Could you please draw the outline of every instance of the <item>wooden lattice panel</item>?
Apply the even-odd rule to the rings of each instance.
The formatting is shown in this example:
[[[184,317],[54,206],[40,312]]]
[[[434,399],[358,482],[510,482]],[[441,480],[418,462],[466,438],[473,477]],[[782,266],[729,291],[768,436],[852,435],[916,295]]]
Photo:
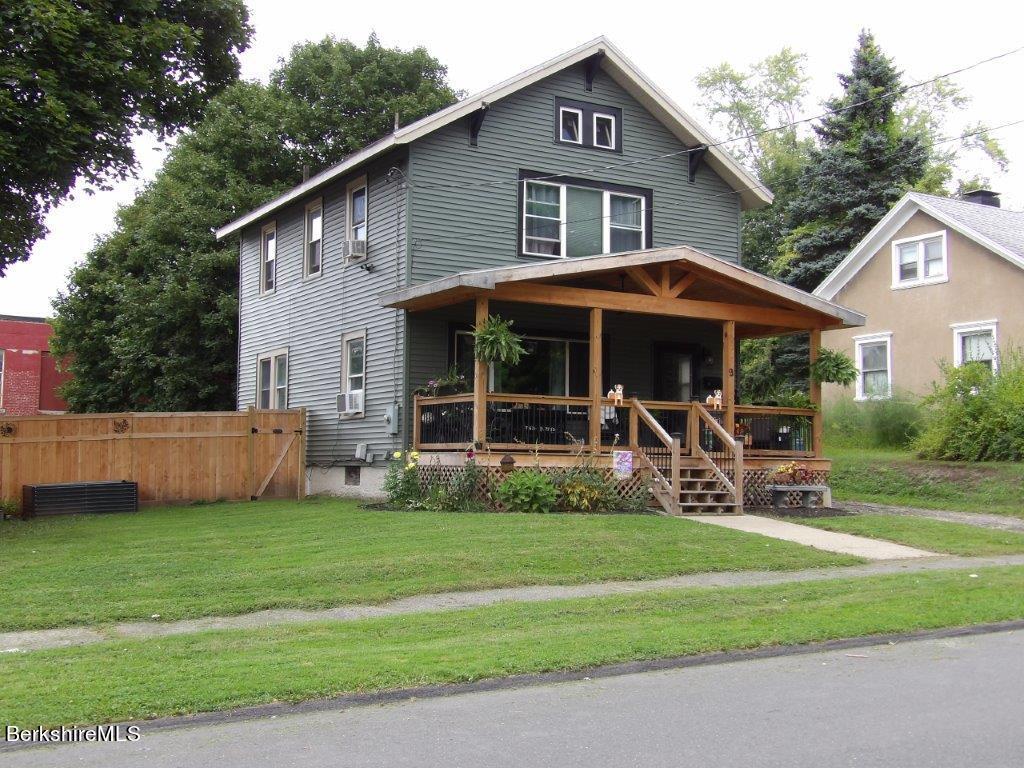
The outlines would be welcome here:
[[[774,468],[744,469],[744,505],[751,507],[772,507],[772,499],[769,486],[777,484],[771,479],[775,473]],[[830,472],[826,470],[810,470],[807,485],[828,485]],[[797,507],[801,504],[802,496],[800,492],[793,492],[788,495],[786,506]],[[818,503],[821,504],[820,493]]]

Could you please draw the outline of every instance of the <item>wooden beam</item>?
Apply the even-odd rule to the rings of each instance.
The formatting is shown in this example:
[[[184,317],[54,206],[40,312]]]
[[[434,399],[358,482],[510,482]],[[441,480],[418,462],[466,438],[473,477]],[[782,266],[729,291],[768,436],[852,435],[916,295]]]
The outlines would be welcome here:
[[[695,273],[691,272],[684,275],[677,281],[669,287],[664,295],[670,298],[675,298],[679,296],[694,284],[697,278]]]
[[[524,282],[503,284],[487,294],[494,300],[560,306],[591,308],[596,307],[614,311],[715,320],[731,320],[759,325],[768,325],[807,330],[819,326],[822,320],[817,316],[769,307],[684,299],[676,299],[638,294]]]
[[[822,401],[822,384],[811,376],[809,379],[810,387],[809,397],[815,409],[812,419],[812,446],[815,457],[823,456],[823,424]],[[821,331],[816,329],[810,332],[809,349],[809,365],[813,366],[820,354],[821,346]]]
[[[660,286],[643,267],[628,267],[626,270],[627,274],[639,285],[647,290],[652,296],[660,296]]]
[[[593,452],[599,452],[601,444],[601,407],[604,394],[602,390],[602,330],[603,320],[601,308],[592,308],[590,312],[589,333],[589,362],[590,366],[589,387],[590,402],[589,423],[589,441]]]
[[[659,295],[663,296],[667,296],[670,289],[671,281],[671,268],[670,264],[666,263],[661,266],[661,281]]]
[[[730,436],[735,435],[735,409],[736,387],[735,321],[725,321],[722,326],[722,341],[723,351],[722,356],[724,422],[723,426]]]
[[[486,400],[488,380],[488,364],[475,358],[474,371],[474,398],[473,439],[475,444],[482,446],[486,439]],[[482,327],[487,321],[489,314],[489,302],[487,296],[477,296],[475,307],[475,324],[477,328]]]

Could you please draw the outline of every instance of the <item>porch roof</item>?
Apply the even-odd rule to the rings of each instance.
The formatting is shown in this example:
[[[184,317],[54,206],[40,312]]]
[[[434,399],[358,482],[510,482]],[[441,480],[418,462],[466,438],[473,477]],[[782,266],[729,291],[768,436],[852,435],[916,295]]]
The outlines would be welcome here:
[[[752,336],[864,325],[865,315],[685,245],[617,254],[563,259],[462,272],[381,295],[380,302],[384,307],[423,310],[459,303],[481,295],[493,300],[577,307],[598,307],[618,311],[705,319],[736,321],[738,335]]]

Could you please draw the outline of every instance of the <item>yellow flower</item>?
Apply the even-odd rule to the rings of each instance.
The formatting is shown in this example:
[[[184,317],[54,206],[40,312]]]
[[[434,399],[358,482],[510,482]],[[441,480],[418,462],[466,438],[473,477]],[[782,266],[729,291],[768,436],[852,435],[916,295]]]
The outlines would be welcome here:
[[[402,455],[401,451],[395,451],[393,454],[393,458],[395,459],[399,459],[403,456]]]
[[[419,458],[419,452],[414,450],[409,453],[409,457],[414,460]]]
[[[415,468],[416,464],[412,462],[411,462],[406,465],[406,470],[411,470]]]

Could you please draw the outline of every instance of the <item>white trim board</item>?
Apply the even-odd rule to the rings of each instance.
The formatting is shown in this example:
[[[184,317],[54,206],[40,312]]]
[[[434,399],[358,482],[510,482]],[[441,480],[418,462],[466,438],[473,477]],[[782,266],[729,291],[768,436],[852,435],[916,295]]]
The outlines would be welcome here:
[[[1024,255],[1013,252],[932,205],[923,197],[911,192],[905,195],[851,251],[847,256],[821,283],[812,293],[826,300],[832,300],[869,261],[916,212],[921,211],[1024,270]],[[947,257],[947,274],[949,266]]]
[[[220,240],[267,216],[397,146],[408,144],[420,138],[568,67],[578,64],[595,55],[602,55],[600,67],[684,143],[714,145],[716,141],[709,132],[676,104],[638,69],[624,54],[605,37],[601,36],[444,109],[408,125],[356,152],[335,165],[317,174],[284,194],[217,229],[216,238]],[[705,160],[739,195],[744,209],[757,208],[770,203],[773,199],[769,190],[722,147],[710,146]]]

